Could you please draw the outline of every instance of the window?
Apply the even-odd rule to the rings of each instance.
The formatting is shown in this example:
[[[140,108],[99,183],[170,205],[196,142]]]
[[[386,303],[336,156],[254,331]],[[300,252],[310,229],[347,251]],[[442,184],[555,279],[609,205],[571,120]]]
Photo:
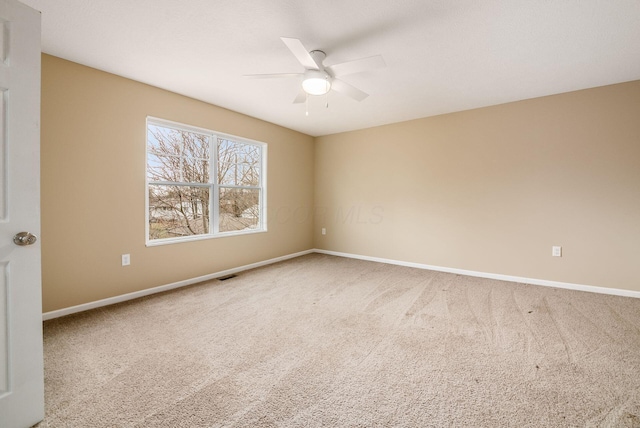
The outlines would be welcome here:
[[[146,169],[147,199],[147,244],[151,245],[262,231],[266,231],[265,196],[266,144],[216,132],[147,117],[147,165]]]

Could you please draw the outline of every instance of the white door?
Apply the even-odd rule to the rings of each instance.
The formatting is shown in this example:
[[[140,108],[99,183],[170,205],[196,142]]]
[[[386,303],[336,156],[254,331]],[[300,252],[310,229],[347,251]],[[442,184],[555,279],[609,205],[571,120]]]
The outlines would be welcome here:
[[[14,0],[0,0],[0,426],[4,428],[28,427],[43,419],[44,409],[40,243],[40,169],[39,165],[40,109],[40,13]],[[14,239],[19,232],[28,232],[39,238],[35,241],[28,235]]]

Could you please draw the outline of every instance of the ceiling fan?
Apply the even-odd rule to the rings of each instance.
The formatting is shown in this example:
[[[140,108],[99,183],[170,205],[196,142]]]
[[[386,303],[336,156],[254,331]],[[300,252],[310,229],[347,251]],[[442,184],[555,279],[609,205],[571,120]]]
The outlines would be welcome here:
[[[300,90],[293,103],[302,103],[306,101],[308,95],[324,95],[332,89],[357,101],[363,101],[369,94],[337,78],[343,76],[382,68],[386,66],[382,56],[378,55],[328,66],[324,66],[323,62],[326,57],[325,51],[317,50],[308,51],[299,39],[282,37],[280,38],[306,70],[302,73],[285,73],[244,75],[250,78],[302,78],[302,84]]]

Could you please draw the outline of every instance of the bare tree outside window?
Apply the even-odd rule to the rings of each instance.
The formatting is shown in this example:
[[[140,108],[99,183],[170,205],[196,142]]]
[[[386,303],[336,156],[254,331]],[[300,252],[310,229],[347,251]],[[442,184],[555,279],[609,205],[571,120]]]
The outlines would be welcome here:
[[[149,123],[147,139],[147,163],[149,240],[156,240],[248,230],[261,229],[262,146],[244,143],[231,138],[196,132]]]

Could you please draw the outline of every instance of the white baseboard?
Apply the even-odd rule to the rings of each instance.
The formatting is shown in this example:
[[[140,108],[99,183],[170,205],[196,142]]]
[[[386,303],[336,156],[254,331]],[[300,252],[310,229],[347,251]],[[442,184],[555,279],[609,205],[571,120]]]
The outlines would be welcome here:
[[[317,253],[362,260],[451,273],[484,278],[537,285],[628,297],[640,298],[640,292],[636,291],[570,283],[522,277],[482,272],[402,261],[319,249],[311,249],[222,271],[173,283],[121,295],[49,312],[43,313],[43,320],[48,320],[79,312],[114,304],[166,291],[209,280],[282,261],[312,253]]]
[[[628,297],[640,298],[640,292],[631,290],[619,289],[578,284],[546,280],[482,272],[453,268],[443,267],[410,262],[405,262],[396,260],[365,256],[355,254],[338,252],[319,249],[316,249],[312,252],[336,256],[376,262],[437,271],[498,280],[559,288],[582,291]]]
[[[271,259],[217,272],[210,274],[156,287],[125,294],[87,303],[49,312],[43,313],[43,321],[52,319],[75,313],[118,303],[170,290],[213,279],[255,268],[275,263],[308,254],[313,253],[315,250],[307,250],[295,253]]]

